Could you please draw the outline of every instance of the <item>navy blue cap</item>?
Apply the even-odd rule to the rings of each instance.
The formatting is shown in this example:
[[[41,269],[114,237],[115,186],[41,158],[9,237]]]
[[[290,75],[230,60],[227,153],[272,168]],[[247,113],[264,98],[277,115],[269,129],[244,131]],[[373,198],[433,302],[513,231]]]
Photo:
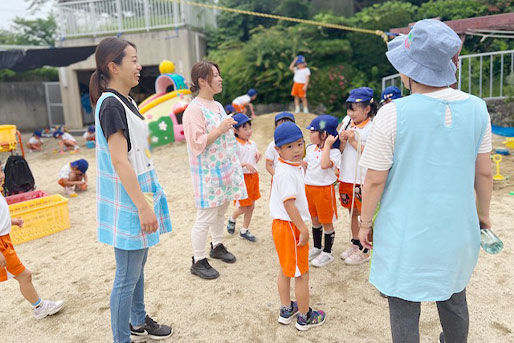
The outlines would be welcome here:
[[[281,112],[277,114],[276,113],[275,119],[275,123],[280,120],[284,119],[288,119],[292,121],[293,122],[295,122],[295,118],[293,114],[289,112]]]
[[[96,126],[92,125],[88,127],[88,132],[93,133],[95,132],[95,127]]]
[[[251,121],[251,119],[249,117],[242,113],[238,113],[232,116],[232,117],[237,123],[232,126],[237,129],[246,123]]]
[[[63,135],[63,132],[59,130],[56,130],[55,132],[54,130],[53,137],[56,138]]]
[[[306,63],[305,57],[302,55],[298,55],[297,57],[296,64],[302,63]]]
[[[225,106],[225,112],[230,113],[234,113],[236,111],[233,105],[229,104]]]
[[[86,172],[88,168],[88,162],[84,159],[80,159],[70,163],[71,166],[76,168],[82,173],[86,173]]]
[[[333,136],[338,137],[337,127],[339,123],[337,118],[330,115],[324,114],[316,117],[311,122],[307,127],[308,130],[321,131],[327,132],[328,134]],[[339,148],[339,140],[336,140],[333,145],[333,148]]]
[[[257,94],[257,91],[254,89],[250,89],[247,93],[247,95],[251,97]]]
[[[382,92],[381,97],[381,102],[383,102],[388,99],[392,99],[391,100],[400,98],[402,97],[401,92],[401,90],[394,86],[389,86],[391,87],[388,87]]]
[[[280,147],[286,144],[291,143],[303,138],[303,134],[301,130],[295,123],[291,122],[286,122],[280,125],[275,129],[274,136],[275,146]]]
[[[373,97],[373,89],[372,89],[368,87],[362,87],[360,88],[352,89],[346,102],[358,103],[361,102],[370,102]]]
[[[38,137],[42,137],[42,134],[41,130],[35,130],[33,134],[34,136]]]

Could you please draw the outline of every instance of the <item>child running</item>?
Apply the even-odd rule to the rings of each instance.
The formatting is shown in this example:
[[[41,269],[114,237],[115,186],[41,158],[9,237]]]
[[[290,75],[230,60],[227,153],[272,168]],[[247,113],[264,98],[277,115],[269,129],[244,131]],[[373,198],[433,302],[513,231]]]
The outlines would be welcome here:
[[[236,220],[240,215],[244,215],[244,219],[243,226],[240,230],[240,237],[251,242],[256,242],[256,237],[248,231],[254,208],[254,204],[261,196],[259,188],[259,175],[257,171],[257,164],[261,158],[261,154],[258,150],[256,143],[250,140],[252,134],[251,121],[245,114],[237,113],[232,117],[237,123],[233,125],[235,130],[235,134],[238,148],[237,153],[243,170],[245,183],[248,196],[246,199],[238,200],[234,201],[237,207],[228,221],[227,230],[229,234],[234,234],[235,230]]]
[[[35,319],[39,320],[56,313],[60,311],[64,304],[62,300],[57,301],[43,300],[40,298],[32,282],[32,274],[21,262],[17,255],[10,237],[11,226],[15,225],[23,228],[23,220],[19,218],[11,218],[8,205],[6,200],[0,192],[0,282],[6,281],[10,278],[14,278],[18,281],[22,295],[32,306],[32,312]],[[4,182],[4,174],[0,164],[0,189]]]
[[[87,190],[87,186],[88,178],[86,172],[88,168],[88,162],[84,159],[80,159],[69,163],[62,167],[59,176],[58,184],[64,187],[66,193],[72,197],[77,196],[76,190],[83,191]]]
[[[309,211],[312,223],[312,231],[314,247],[309,250],[309,261],[316,267],[321,267],[331,263],[334,259],[332,252],[332,247],[335,235],[333,222],[337,217],[336,201],[334,185],[337,180],[337,170],[340,163],[341,153],[339,149],[339,143],[337,130],[338,122],[337,118],[329,115],[319,115],[307,127],[310,132],[310,139],[312,144],[307,147],[304,162],[306,164],[305,187]],[[324,232],[324,246],[322,250],[323,230]]]
[[[248,113],[247,112],[247,106],[249,107],[252,119],[253,118],[257,117],[256,116],[254,112],[253,104],[250,102],[256,99],[257,95],[257,91],[255,89],[251,89],[245,94],[237,97],[232,101],[232,105],[234,108],[234,112],[238,113],[240,112],[244,114]]]
[[[42,151],[43,146],[42,133],[40,130],[35,130],[31,138],[29,140],[27,144],[28,149],[32,152],[35,151]]]
[[[53,133],[53,137],[58,140],[58,144],[60,149],[58,152],[63,153],[67,150],[74,150],[76,151],[80,149],[78,143],[74,137],[70,134],[66,132],[60,131],[62,130],[58,130]]]
[[[294,81],[292,90],[291,94],[294,98],[295,109],[295,113],[300,113],[300,99],[302,100],[303,108],[303,113],[308,113],[307,89],[308,87],[311,73],[307,65],[306,61],[304,56],[298,55],[291,63],[289,67],[290,71],[294,73]]]
[[[376,105],[373,100],[373,89],[366,87],[352,89],[346,103],[348,115],[344,119],[339,134],[339,138],[341,142],[340,149],[342,153],[340,166],[339,185],[340,201],[342,206],[346,208],[352,213],[351,222],[352,239],[351,240],[352,245],[341,254],[341,258],[344,259],[346,264],[353,265],[360,264],[368,261],[370,257],[368,249],[363,247],[358,238],[359,229],[358,222],[358,216],[360,215],[362,198],[361,187],[365,177],[366,169],[358,166],[358,158],[363,150],[365,145],[366,140],[372,125],[371,118],[377,112]],[[358,154],[358,143],[359,137],[361,142],[360,151]],[[353,202],[353,213],[351,209]]]
[[[275,142],[271,141],[268,146],[265,154],[266,160],[266,169],[272,177],[274,174],[274,170],[276,165],[278,161],[279,155],[275,147]],[[286,122],[291,122],[295,123],[295,118],[293,114],[289,112],[279,112],[275,117],[275,129],[280,125]]]
[[[274,135],[276,149],[280,155],[275,171],[270,200],[270,213],[273,219],[272,228],[273,239],[281,268],[278,275],[278,288],[281,304],[278,322],[282,324],[289,324],[297,313],[296,329],[303,331],[324,324],[326,314],[322,311],[314,311],[309,306],[309,276],[308,272],[309,236],[309,230],[304,222],[310,219],[305,191],[304,172],[302,165],[302,160],[304,153],[304,141],[302,132],[296,124],[291,122],[286,122],[276,128]],[[290,297],[290,278],[295,278],[295,293],[297,301],[292,301]]]

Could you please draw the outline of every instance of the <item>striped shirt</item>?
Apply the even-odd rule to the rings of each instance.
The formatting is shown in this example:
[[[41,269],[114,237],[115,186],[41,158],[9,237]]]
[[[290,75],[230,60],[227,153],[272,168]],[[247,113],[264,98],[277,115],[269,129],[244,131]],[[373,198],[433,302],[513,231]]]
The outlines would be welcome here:
[[[362,156],[360,162],[360,166],[370,169],[377,170],[389,170],[392,166],[397,127],[397,113],[395,104],[392,102],[383,106],[378,112],[375,118]],[[459,90],[455,90],[451,88],[447,88],[433,92],[423,94],[431,97],[448,101],[465,100],[469,95]],[[491,126],[489,123],[483,136],[478,153],[489,153],[492,149]],[[452,121],[451,112],[449,106],[447,106],[445,116],[445,125],[451,125]]]

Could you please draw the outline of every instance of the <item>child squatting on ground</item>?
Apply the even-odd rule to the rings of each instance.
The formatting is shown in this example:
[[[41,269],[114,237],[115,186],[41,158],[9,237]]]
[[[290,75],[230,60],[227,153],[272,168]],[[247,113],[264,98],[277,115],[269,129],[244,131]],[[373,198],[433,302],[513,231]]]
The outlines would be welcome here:
[[[70,134],[69,133],[58,130],[53,133],[53,137],[58,140],[59,150],[60,153],[64,153],[67,150],[73,150],[75,151],[80,149],[78,143],[74,137]]]
[[[309,230],[305,223],[310,219],[305,191],[304,174],[302,163],[304,152],[304,141],[302,132],[296,124],[291,122],[286,122],[276,128],[274,135],[276,149],[280,155],[275,171],[269,205],[272,218],[272,233],[281,268],[278,275],[278,288],[281,304],[278,322],[282,324],[289,324],[297,314],[296,329],[303,331],[323,324],[325,320],[325,312],[312,310],[309,306],[309,276],[308,272],[309,238]],[[290,278],[295,278],[295,293],[297,301],[292,301],[290,297]]]
[[[278,162],[279,155],[277,150],[275,148],[275,142],[271,141],[268,146],[265,153],[266,161],[266,169],[270,174],[273,178],[275,168]],[[293,114],[289,112],[281,112],[275,115],[275,129],[280,125],[286,122],[291,122],[295,123],[295,118]]]
[[[33,152],[34,151],[42,151],[43,145],[44,143],[42,139],[42,133],[40,130],[36,130],[28,141],[27,146],[29,150],[29,151]]]
[[[237,97],[232,101],[232,105],[235,113],[240,113],[247,114],[247,107],[250,109],[251,117],[255,119],[256,116],[254,112],[253,104],[250,102],[256,99],[257,95],[257,91],[255,89],[251,89],[245,94]]]
[[[337,181],[337,173],[340,162],[341,153],[339,149],[339,143],[337,130],[338,122],[337,118],[329,115],[319,115],[307,127],[310,132],[310,139],[312,144],[307,147],[304,160],[305,174],[305,188],[312,225],[312,231],[314,247],[309,250],[309,261],[316,267],[321,267],[331,263],[334,259],[332,252],[332,247],[335,235],[333,222],[337,217],[337,209],[334,183]],[[324,232],[324,247],[322,247],[323,230]]]
[[[255,142],[250,140],[252,134],[251,119],[243,113],[237,113],[232,117],[237,123],[233,125],[235,130],[235,134],[237,142],[237,154],[239,158],[244,175],[244,179],[248,196],[246,199],[233,201],[237,207],[228,221],[227,230],[229,234],[234,234],[235,230],[236,220],[240,215],[244,215],[244,219],[243,226],[240,230],[240,237],[254,243],[257,238],[248,230],[254,209],[254,204],[261,196],[259,188],[259,175],[257,171],[257,164],[261,157],[260,153]]]
[[[87,186],[88,178],[86,172],[88,168],[88,162],[84,159],[79,159],[63,166],[59,174],[58,184],[64,187],[66,194],[73,196],[77,196],[76,191],[83,191],[87,190]]]
[[[40,298],[32,282],[32,274],[21,262],[17,255],[10,237],[11,225],[15,225],[23,228],[23,220],[19,218],[15,218],[11,219],[7,202],[0,192],[0,282],[5,281],[12,277],[18,281],[22,295],[32,306],[32,312],[36,320],[45,318],[47,316],[52,315],[60,311],[64,304],[62,300],[57,301],[43,300]],[[0,164],[0,187],[4,182],[4,174]]]

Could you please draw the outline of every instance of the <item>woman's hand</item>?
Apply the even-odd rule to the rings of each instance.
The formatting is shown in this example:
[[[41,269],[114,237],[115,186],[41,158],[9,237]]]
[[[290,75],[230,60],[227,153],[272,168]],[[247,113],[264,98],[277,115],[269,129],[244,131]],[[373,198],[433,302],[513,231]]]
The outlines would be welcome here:
[[[237,123],[232,117],[226,119],[221,122],[217,129],[218,130],[220,134],[222,134],[233,128],[233,125]]]
[[[371,227],[367,228],[360,228],[359,230],[358,237],[360,241],[364,248],[372,250],[371,249],[373,248],[372,237],[372,231]]]
[[[147,205],[140,210],[138,212],[142,231],[146,233],[152,233],[156,231],[158,227],[158,224],[157,219],[153,210]]]

